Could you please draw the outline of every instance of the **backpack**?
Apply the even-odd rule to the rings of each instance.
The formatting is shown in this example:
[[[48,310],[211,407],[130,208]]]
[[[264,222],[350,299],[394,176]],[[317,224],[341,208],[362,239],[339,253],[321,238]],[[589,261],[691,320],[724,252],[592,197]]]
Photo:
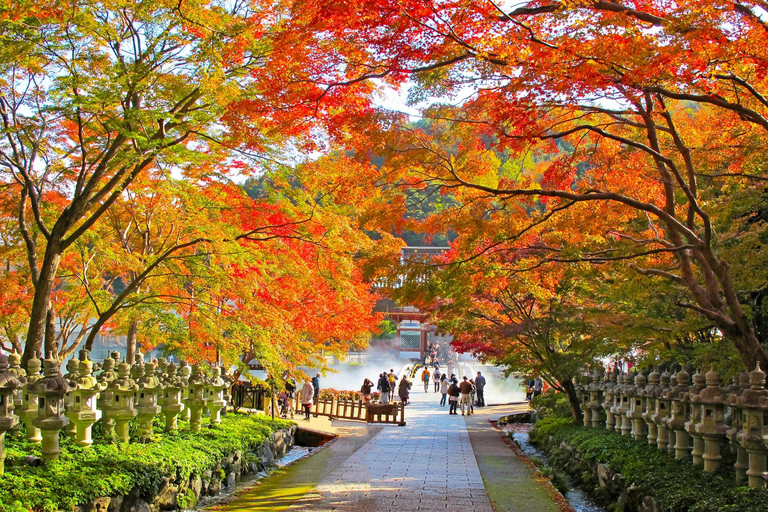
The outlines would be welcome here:
[[[396,381],[395,375],[393,374],[389,374],[388,377],[388,379],[391,385],[394,385]]]

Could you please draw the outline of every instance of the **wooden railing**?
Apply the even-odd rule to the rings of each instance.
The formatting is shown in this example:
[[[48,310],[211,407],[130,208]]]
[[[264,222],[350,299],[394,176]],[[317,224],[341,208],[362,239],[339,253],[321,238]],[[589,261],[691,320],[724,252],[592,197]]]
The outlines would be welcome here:
[[[396,424],[400,426],[405,426],[404,412],[405,408],[402,402],[393,402],[386,405],[378,403],[365,403],[361,400],[353,400],[332,398],[319,400],[312,406],[311,413],[315,417],[324,416],[334,419],[361,421],[377,424]],[[297,415],[304,411],[297,395],[293,405]]]

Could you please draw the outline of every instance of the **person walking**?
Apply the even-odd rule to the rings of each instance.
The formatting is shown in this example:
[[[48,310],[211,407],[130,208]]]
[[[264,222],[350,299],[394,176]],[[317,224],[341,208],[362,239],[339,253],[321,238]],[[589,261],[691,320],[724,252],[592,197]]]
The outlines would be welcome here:
[[[427,367],[425,366],[421,376],[424,386],[424,391],[428,393],[428,389],[430,380],[430,373]]]
[[[436,367],[433,373],[434,391],[434,392],[438,392],[440,388],[441,374],[439,367]]]
[[[474,380],[473,379],[469,379],[469,383],[470,383],[472,387],[471,387],[469,403],[469,414],[474,414],[474,407],[476,395],[476,384]]]
[[[441,394],[440,407],[445,406],[446,402],[449,385],[450,383],[448,379],[446,374],[442,374],[440,384],[440,390]]]
[[[389,400],[391,388],[388,377],[386,373],[382,373],[379,380],[379,387],[381,395],[381,403],[385,405],[389,403]]]
[[[484,394],[484,389],[486,384],[486,380],[484,376],[482,376],[480,371],[478,371],[477,376],[474,381],[475,383],[477,395],[477,403],[478,407],[485,407]]]
[[[543,382],[541,378],[540,377],[536,377],[533,382],[533,396],[534,398],[539,396],[542,394],[543,386]]]
[[[456,381],[453,380],[447,390],[448,396],[449,406],[449,414],[456,415],[457,413],[456,411],[460,393],[460,389]]]
[[[459,386],[461,395],[460,402],[460,406],[462,411],[462,415],[465,415],[465,405],[466,407],[466,413],[469,414],[470,412],[469,407],[470,403],[470,393],[472,389],[472,385],[468,381],[467,377],[463,375],[463,379]]]
[[[393,369],[389,369],[391,370],[387,376],[390,384],[390,390],[392,394],[394,394],[397,382],[396,376]]]
[[[314,389],[309,378],[306,378],[303,386],[300,391],[300,399],[305,415],[305,420],[310,420],[310,409],[313,402],[314,393]]]
[[[363,384],[361,388],[361,392],[363,403],[369,403],[371,399],[371,392],[373,387],[373,383],[369,378],[365,378]]]
[[[320,374],[316,374],[316,376],[312,378],[312,383],[314,391],[313,400],[313,402],[316,406],[318,399],[319,395],[320,385],[319,378],[320,380]]]
[[[411,383],[407,379],[405,373],[402,377],[398,387],[398,394],[404,406],[409,404],[409,391],[411,387]]]

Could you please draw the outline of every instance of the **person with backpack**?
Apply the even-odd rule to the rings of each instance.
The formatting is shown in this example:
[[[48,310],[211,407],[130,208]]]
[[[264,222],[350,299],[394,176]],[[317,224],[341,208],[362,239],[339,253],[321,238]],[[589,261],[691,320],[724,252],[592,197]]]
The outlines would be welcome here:
[[[448,388],[447,392],[448,394],[450,407],[449,410],[449,414],[457,415],[456,411],[458,403],[460,393],[460,389],[456,380],[453,380]]]
[[[440,367],[436,367],[433,374],[434,390],[434,392],[438,392],[440,387],[441,375],[439,368]]]
[[[421,376],[424,386],[424,391],[428,393],[428,389],[430,380],[430,373],[427,367],[425,366]]]
[[[390,369],[390,371],[388,375],[388,379],[390,384],[390,389],[393,393],[396,387],[397,379],[393,369]]]

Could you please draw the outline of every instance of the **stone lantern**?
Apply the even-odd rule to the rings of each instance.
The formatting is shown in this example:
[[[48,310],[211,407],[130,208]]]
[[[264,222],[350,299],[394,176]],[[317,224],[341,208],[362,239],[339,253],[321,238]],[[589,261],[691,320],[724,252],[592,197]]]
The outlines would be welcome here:
[[[118,375],[114,368],[115,366],[115,360],[111,357],[107,357],[103,362],[102,371],[97,378],[99,385],[102,390],[99,395],[98,400],[98,407],[102,412],[102,420],[101,420],[104,437],[111,438],[114,434],[115,422],[113,418],[109,415],[109,411],[114,404],[114,395],[109,386],[111,382],[118,378]]]
[[[616,380],[617,374],[614,372],[609,372],[607,378],[603,384],[603,391],[604,401],[602,405],[606,415],[605,428],[610,431],[614,429],[615,421],[614,415],[612,411],[612,408],[614,400],[614,392],[616,385]]]
[[[631,421],[627,414],[629,412],[630,400],[630,396],[633,391],[635,372],[624,375],[622,380],[623,384],[619,388],[619,404],[614,413],[616,417],[616,430],[620,432],[623,436],[629,436],[632,430]]]
[[[161,411],[165,418],[165,432],[178,430],[178,423],[177,419],[184,406],[182,402],[182,383],[181,379],[177,374],[177,368],[175,364],[171,363],[167,366],[167,372],[164,383],[164,387],[162,397],[160,401]]]
[[[588,404],[588,397],[587,385],[588,381],[585,381],[584,375],[579,377],[574,377],[572,380],[579,404],[579,406],[583,414],[583,425],[588,428],[591,424],[591,409]]]
[[[700,416],[701,408],[694,403],[694,399],[698,398],[698,394],[706,387],[706,379],[699,369],[693,377],[693,385],[684,399],[688,405],[689,409],[689,421],[686,422],[685,429],[693,440],[692,459],[694,465],[703,465],[704,442],[703,437],[696,431],[696,427],[701,420]]]
[[[741,409],[743,420],[741,431],[736,434],[737,440],[748,454],[748,468],[746,472],[749,487],[763,487],[767,484],[764,478],[766,474],[766,442],[768,442],[768,392],[765,388],[766,375],[757,364],[756,369],[749,373],[750,388],[743,391],[740,396],[733,397],[732,404]]]
[[[8,372],[13,375],[16,376],[20,383],[20,385],[13,394],[13,402],[14,410],[18,412],[21,410],[23,402],[23,393],[24,389],[23,387],[26,382],[27,373],[24,369],[20,367],[21,355],[15,351],[8,356],[8,366],[9,364]],[[20,425],[16,428],[20,428]]]
[[[684,369],[677,373],[677,385],[669,390],[667,398],[670,404],[670,412],[666,423],[669,434],[669,445],[674,447],[676,459],[683,459],[687,457],[689,453],[689,436],[685,429],[685,424],[688,417],[689,408],[685,398],[688,392],[690,380],[690,376]]]
[[[137,405],[138,417],[137,433],[140,438],[145,439],[149,438],[152,434],[152,423],[155,416],[160,413],[160,407],[158,404],[158,396],[162,391],[162,385],[159,379],[155,373],[156,367],[153,362],[149,362],[144,365],[144,374],[138,382],[139,390],[137,395],[138,399]]]
[[[186,399],[190,398],[191,390],[189,387],[189,382],[191,375],[191,368],[185,360],[182,360],[177,371],[180,380],[180,384],[182,387],[182,403],[186,403]],[[183,420],[189,421],[190,417],[190,411],[189,407],[185,405],[178,417]]]
[[[660,373],[655,369],[648,375],[648,383],[642,394],[645,402],[645,411],[643,415],[648,430],[647,441],[649,445],[656,446],[658,435],[657,427],[651,416],[655,413],[656,407],[656,396],[660,388]]]
[[[93,363],[86,353],[81,355],[81,359],[79,363],[79,378],[74,381],[75,385],[70,394],[72,398],[72,404],[65,414],[76,427],[75,443],[79,446],[89,446],[93,443],[91,433],[93,424],[101,418],[103,412],[97,408],[97,399],[103,387],[92,374]]]
[[[730,418],[730,427],[726,433],[732,453],[736,453],[736,462],[734,463],[735,477],[737,483],[743,482],[747,477],[746,473],[749,466],[748,458],[748,454],[746,450],[739,441],[738,435],[744,427],[745,415],[740,405],[740,399],[745,391],[751,388],[749,379],[750,375],[746,372],[741,372],[738,376],[739,388],[738,392],[731,394],[727,397],[727,401],[730,407],[730,415],[726,417],[726,424]]]
[[[156,372],[155,372],[159,379],[163,382],[167,376],[167,371],[168,363],[166,359],[161,357],[162,358],[157,359],[156,365],[157,367]]]
[[[113,398],[113,402],[111,407],[106,412],[111,420],[115,421],[115,433],[119,441],[125,443],[129,441],[129,424],[137,414],[134,408],[135,395],[138,388],[134,380],[130,378],[131,365],[126,362],[123,362],[117,365],[118,371],[118,378],[112,381],[107,387],[107,391],[112,393]]]
[[[664,398],[664,393],[670,390],[670,375],[665,370],[661,376],[661,382],[655,394],[655,409],[650,417],[651,421],[657,426],[657,446],[659,450],[665,451],[668,449],[669,437],[666,422],[668,418],[670,405],[669,400]]]
[[[594,428],[599,428],[603,424],[602,409],[602,389],[600,379],[600,372],[594,371],[591,375],[591,381],[587,388],[589,399],[588,405],[591,410],[591,426]]]
[[[630,394],[629,409],[627,416],[632,422],[631,436],[637,441],[645,442],[647,435],[646,428],[646,424],[643,418],[645,400],[643,396],[647,382],[646,377],[641,373],[636,376],[634,380],[634,386]]]
[[[33,443],[37,443],[41,442],[42,438],[40,430],[35,426],[33,422],[38,413],[38,397],[31,389],[34,385],[42,376],[40,375],[41,361],[34,356],[27,362],[28,374],[26,382],[23,388],[22,403],[21,408],[17,412],[26,429],[26,439]]]
[[[59,432],[69,424],[69,420],[65,415],[64,399],[70,389],[69,382],[61,375],[58,361],[51,355],[43,361],[44,371],[44,376],[38,380],[29,390],[38,396],[38,415],[33,421],[34,425],[41,430],[42,440],[42,455],[44,459],[55,460],[59,455]]]
[[[226,384],[226,388],[224,390],[223,399],[225,403],[224,407],[221,410],[221,414],[222,416],[226,415],[227,409],[227,404],[231,403],[232,399],[231,392],[234,381],[233,376],[229,375],[228,371],[226,367],[221,367],[221,376]]]
[[[66,364],[66,368],[67,372],[63,376],[70,386],[70,391],[74,389],[75,383],[79,377],[79,360],[73,356]],[[71,409],[73,402],[73,396],[69,392],[64,398],[65,413]],[[69,422],[65,428],[65,432],[68,436],[73,437],[76,435],[76,424]]]
[[[223,398],[223,392],[227,388],[227,384],[221,377],[221,371],[219,367],[211,367],[212,376],[206,387],[206,408],[209,410],[211,418],[211,424],[220,424],[221,420],[220,416],[221,410],[225,407],[227,402]]]
[[[0,353],[0,474],[4,474],[5,448],[5,438],[6,432],[15,428],[18,424],[19,420],[18,416],[13,414],[13,406],[14,396],[17,390],[23,385],[15,374],[9,371],[7,362],[8,358],[4,355]]]
[[[724,421],[726,398],[725,391],[719,387],[721,382],[719,374],[714,369],[706,373],[706,381],[707,387],[696,396],[691,398],[694,407],[699,407],[700,422],[696,426],[696,432],[704,438],[705,450],[702,456],[704,463],[704,470],[711,473],[718,469],[722,458],[720,451],[720,443],[728,428]]]
[[[188,391],[187,398],[183,400],[190,413],[190,429],[194,432],[198,432],[201,426],[202,410],[205,406],[205,393],[206,383],[205,378],[199,365],[193,365],[188,385]]]

